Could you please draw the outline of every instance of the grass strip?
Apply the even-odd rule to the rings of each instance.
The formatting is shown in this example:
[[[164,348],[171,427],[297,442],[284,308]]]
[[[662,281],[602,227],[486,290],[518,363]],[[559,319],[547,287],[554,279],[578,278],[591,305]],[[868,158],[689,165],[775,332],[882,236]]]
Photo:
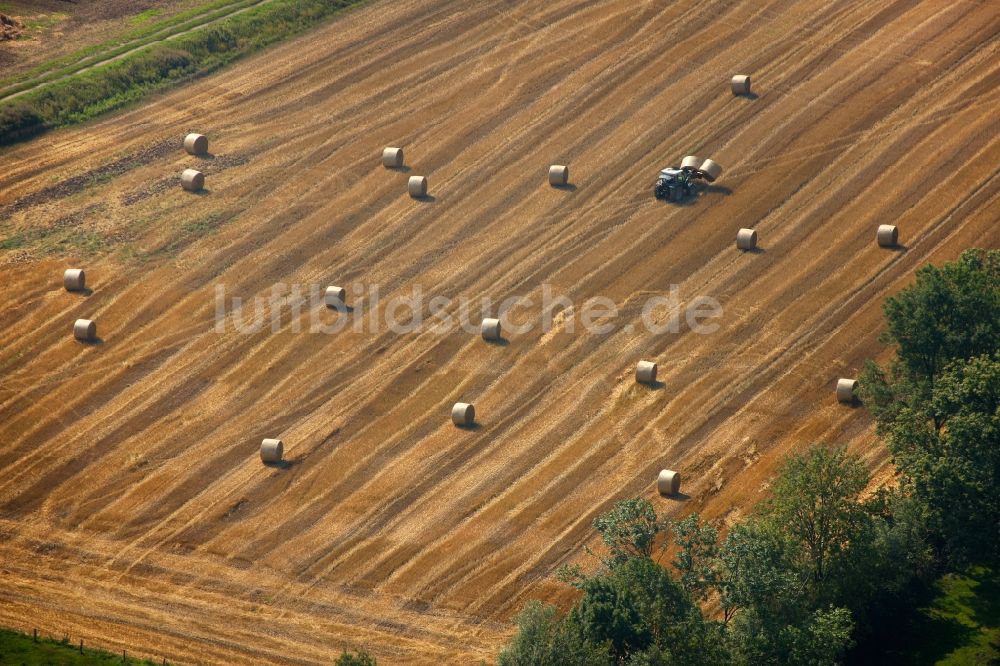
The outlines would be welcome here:
[[[212,0],[200,4],[196,7],[188,9],[155,22],[145,23],[128,32],[113,39],[86,47],[61,57],[44,62],[29,70],[13,76],[0,78],[0,86],[5,86],[27,79],[36,79],[40,75],[55,69],[73,65],[83,60],[110,52],[119,47],[136,43],[165,31],[176,32],[180,30],[179,25],[190,23],[194,20],[207,14],[216,14],[219,10],[243,3],[247,0]]]
[[[241,9],[261,2],[263,0],[216,0],[200,7],[197,11],[191,10],[126,34],[114,40],[91,46],[54,60],[46,62],[27,72],[7,79],[0,80],[0,96],[5,98],[36,86],[74,73],[143,46],[156,42],[216,20]]]
[[[152,44],[115,61],[97,66],[0,104],[0,145],[10,144],[33,137],[49,129],[80,123],[112,110],[121,108],[171,84],[213,71],[241,57],[258,51],[269,45],[300,33],[348,6],[357,4],[362,0],[275,0],[163,43]]]
[[[91,648],[82,643],[72,644],[68,637],[61,640],[34,636],[0,628],[0,664],[16,664],[22,666],[48,666],[56,664],[63,666],[82,666],[117,665],[160,666],[158,662],[136,659],[127,655],[117,654]]]

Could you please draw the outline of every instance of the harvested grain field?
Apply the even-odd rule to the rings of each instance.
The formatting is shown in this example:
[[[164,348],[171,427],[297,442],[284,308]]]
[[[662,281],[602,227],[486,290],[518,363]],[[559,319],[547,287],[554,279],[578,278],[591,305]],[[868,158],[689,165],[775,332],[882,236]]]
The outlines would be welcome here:
[[[366,647],[387,664],[488,662],[511,632],[510,618],[528,599],[569,600],[551,574],[593,540],[590,521],[617,499],[639,494],[678,517],[694,509],[722,522],[743,514],[762,497],[781,456],[819,438],[861,450],[883,478],[887,467],[865,409],[837,403],[833,388],[880,351],[881,302],[910,281],[916,267],[1000,242],[1000,18],[995,3],[953,0],[636,2],[387,0],[368,4],[326,27],[131,111],[0,152],[0,234],[6,286],[0,320],[0,446],[7,461],[0,479],[0,624],[85,637],[87,642],[185,663],[327,663],[343,647]],[[530,297],[513,319],[534,328],[494,345],[480,338],[476,312],[471,332],[348,327],[333,334],[309,333],[310,323],[372,314],[352,289],[353,314],[283,296],[261,312],[279,324],[247,335],[216,319],[217,289],[249,301],[278,285],[377,285],[383,302],[412,291],[458,299]],[[673,286],[684,304],[705,295],[722,305],[716,333],[651,333],[641,324],[644,305]],[[712,158],[726,170],[693,204],[671,205],[652,198],[655,173],[688,154]],[[542,285],[578,304],[601,295],[618,308],[609,333],[590,333],[569,313],[543,331]],[[679,470],[685,480],[681,498],[659,498],[654,485],[660,468]],[[258,457],[262,438],[282,439],[286,463],[267,468]],[[448,415],[454,402],[475,403],[476,426],[457,429]],[[210,156],[185,155],[180,143],[190,130],[209,136]],[[187,167],[206,174],[205,194],[182,192],[178,175]],[[86,269],[88,293],[65,292],[61,274],[69,267]],[[100,340],[89,345],[72,339],[77,318],[95,320]],[[379,158],[386,145],[405,148],[407,168],[385,170]],[[879,248],[874,234],[883,222],[899,226],[900,247]],[[658,362],[657,386],[635,384],[638,360]],[[753,97],[733,97],[729,81],[736,72],[753,76]],[[409,175],[427,175],[430,196],[411,200],[405,188]],[[760,234],[755,253],[735,249],[736,232],[746,226]],[[546,173],[551,164],[570,165],[570,186],[550,187]]]

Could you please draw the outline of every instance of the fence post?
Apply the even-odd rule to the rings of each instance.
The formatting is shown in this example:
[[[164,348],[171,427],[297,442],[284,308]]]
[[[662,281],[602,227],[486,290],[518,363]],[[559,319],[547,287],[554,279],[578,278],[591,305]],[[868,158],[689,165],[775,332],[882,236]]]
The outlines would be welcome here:
[[[34,628],[33,631],[33,639],[36,644],[38,641],[38,635],[37,628]]]
[[[83,639],[80,639],[80,643],[79,648],[80,654],[83,655],[84,654]]]

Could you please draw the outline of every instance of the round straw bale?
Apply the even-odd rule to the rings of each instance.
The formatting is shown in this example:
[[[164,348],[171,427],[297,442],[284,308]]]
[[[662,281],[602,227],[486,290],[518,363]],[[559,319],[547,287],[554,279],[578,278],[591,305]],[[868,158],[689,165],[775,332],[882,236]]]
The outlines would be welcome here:
[[[96,324],[92,320],[84,319],[79,319],[75,321],[73,329],[74,336],[77,340],[86,341],[92,341],[96,339]]]
[[[389,168],[401,168],[404,164],[404,156],[402,148],[394,147],[387,147],[383,150],[382,157],[382,162],[384,167]]]
[[[836,390],[836,395],[839,402],[847,403],[851,403],[855,401],[855,392],[859,382],[855,379],[849,378],[840,378],[837,383]]]
[[[751,87],[751,81],[749,75],[736,75],[732,77],[731,86],[733,95],[746,95],[750,93]]]
[[[657,363],[643,360],[638,362],[635,373],[636,382],[647,384],[653,384],[656,382],[657,368]]]
[[[183,146],[186,152],[192,155],[204,155],[208,153],[208,141],[207,137],[201,134],[191,133],[185,137]]]
[[[706,159],[701,165],[698,170],[709,182],[714,182],[721,174],[723,170],[722,166],[710,159]]]
[[[553,165],[549,167],[548,176],[549,184],[553,186],[566,185],[569,181],[569,168],[565,165]]]
[[[85,288],[85,273],[83,269],[67,269],[64,273],[64,286],[67,291],[83,291]]]
[[[657,481],[657,488],[659,493],[665,495],[675,495],[680,492],[681,478],[679,472],[663,469],[659,474]]]
[[[890,225],[879,225],[877,232],[877,241],[879,246],[884,247],[895,247],[898,241],[898,230],[896,226]]]
[[[329,307],[343,308],[346,304],[346,289],[341,287],[333,286],[329,286],[325,289],[324,296],[324,302]]]
[[[482,320],[481,329],[481,333],[484,340],[493,341],[500,340],[502,336],[500,319],[494,318],[487,318]]]
[[[756,248],[757,242],[757,232],[752,229],[743,228],[738,231],[736,242],[737,248],[741,250],[752,250]]]
[[[408,190],[410,197],[417,198],[426,197],[428,190],[427,178],[423,176],[411,176],[408,181]]]
[[[281,462],[283,455],[283,442],[279,439],[263,439],[260,449],[260,456],[263,463],[274,463]]]
[[[187,169],[182,172],[181,179],[181,183],[184,190],[194,192],[198,192],[202,190],[204,186],[205,178],[203,173],[194,169]]]
[[[458,426],[470,426],[474,424],[475,420],[475,410],[472,404],[459,402],[453,406],[451,414],[454,424]]]
[[[687,169],[698,170],[701,165],[703,161],[700,157],[689,155],[683,158],[679,166],[683,169]]]

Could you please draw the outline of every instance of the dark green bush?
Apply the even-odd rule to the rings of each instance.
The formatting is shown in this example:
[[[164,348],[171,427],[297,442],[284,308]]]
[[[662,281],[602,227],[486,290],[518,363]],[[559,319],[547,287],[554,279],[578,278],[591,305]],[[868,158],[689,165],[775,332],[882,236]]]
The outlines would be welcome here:
[[[15,103],[0,107],[0,143],[10,143],[28,138],[42,131],[45,127],[44,121],[37,111],[26,103]]]

